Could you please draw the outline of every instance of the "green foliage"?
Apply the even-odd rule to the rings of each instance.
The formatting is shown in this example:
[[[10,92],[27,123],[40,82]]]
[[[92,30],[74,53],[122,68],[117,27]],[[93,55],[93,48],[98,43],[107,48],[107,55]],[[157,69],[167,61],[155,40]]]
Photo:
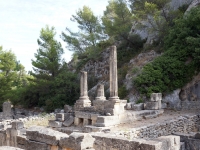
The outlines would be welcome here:
[[[127,5],[126,1],[122,0],[110,0],[109,3],[110,4],[106,7],[106,11],[104,11],[104,16],[102,17],[102,21],[105,28],[105,33],[109,35],[110,39],[113,39],[114,41],[117,40],[117,41],[124,40],[131,42],[128,37],[130,30],[132,26],[132,20],[131,22],[132,16],[132,15]]]
[[[102,27],[98,18],[99,17],[96,17],[90,8],[86,6],[83,6],[83,8],[78,10],[76,13],[76,15],[72,15],[71,21],[72,19],[72,21],[77,23],[79,31],[76,33],[72,32],[69,28],[66,28],[66,29],[69,34],[62,32],[62,38],[67,44],[67,48],[70,50],[75,52],[79,54],[83,53],[86,51],[96,51],[97,49],[97,43],[102,40],[106,38],[105,37],[103,33]]]
[[[117,49],[118,66],[119,67],[121,67],[124,63],[128,63],[130,60],[131,59],[135,56],[140,52],[141,52],[143,45],[145,41],[146,40],[141,40],[141,39],[138,35],[132,34],[133,35],[129,35],[129,41],[124,40],[123,39],[120,43]],[[131,42],[131,43],[129,42],[130,40]]]
[[[144,100],[141,98],[139,98],[136,102],[136,104],[144,103]]]
[[[38,42],[39,48],[35,54],[35,56],[36,60],[32,60],[33,70],[34,72],[31,71],[30,74],[36,78],[42,80],[49,81],[51,80],[59,74],[59,71],[62,65],[62,62],[61,57],[63,53],[63,50],[61,44],[55,40],[55,37],[56,33],[54,27],[49,28],[51,27],[45,26],[47,27],[43,28],[42,29],[40,32],[40,39],[38,39]]]
[[[139,72],[139,68],[137,67],[133,67],[132,69],[132,73],[135,74]]]
[[[170,31],[168,36],[166,36],[165,42],[165,46],[166,52],[161,56],[156,59],[151,63],[146,65],[143,69],[142,73],[133,81],[139,91],[147,96],[154,92],[160,92],[165,94],[183,86],[189,81],[190,81],[195,72],[200,69],[199,65],[200,59],[199,60],[200,52],[200,35],[199,37],[200,31],[200,21],[199,23],[200,15],[200,8],[195,8],[183,18],[176,20],[175,25]]]
[[[2,49],[4,48],[0,47],[0,103],[2,104],[6,99],[5,97],[12,88],[14,86],[13,82],[17,76],[17,72],[15,70],[14,72],[16,65],[16,56],[10,50],[8,51]]]
[[[65,104],[73,105],[76,99],[78,99],[79,94],[79,88],[77,85],[77,75],[69,71],[67,63],[61,59],[63,51],[61,44],[55,40],[55,35],[56,35],[54,27],[49,27],[47,26],[41,30],[40,35],[40,39],[38,39],[38,43],[39,47],[35,56],[35,60],[32,60],[33,70],[35,70],[30,72],[31,76],[29,76],[29,84],[24,87],[14,88],[10,94],[9,97],[13,96],[12,101],[15,104],[20,104],[26,107],[43,106],[47,111],[51,111],[57,108],[61,108]]]
[[[134,14],[134,24],[136,29],[143,29],[143,30],[147,29],[150,35],[151,33],[156,34],[156,41],[159,46],[159,44],[163,45],[163,39],[168,33],[169,28],[173,26],[174,24],[174,19],[177,18],[182,17],[184,12],[183,13],[183,9],[186,7],[181,7],[180,9],[176,10],[171,9],[169,4],[170,0],[129,0],[131,9],[132,9],[132,13]]]
[[[121,88],[120,86],[118,90],[118,94],[121,100],[122,99],[123,99],[127,96],[128,92],[129,91],[127,91],[125,86],[121,86]]]

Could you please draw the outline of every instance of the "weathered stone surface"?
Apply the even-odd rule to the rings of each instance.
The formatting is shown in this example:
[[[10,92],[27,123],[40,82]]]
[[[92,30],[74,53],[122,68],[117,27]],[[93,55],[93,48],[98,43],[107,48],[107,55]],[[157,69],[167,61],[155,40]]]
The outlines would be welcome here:
[[[110,79],[110,95],[109,100],[119,100],[118,93],[118,85],[117,70],[117,51],[116,46],[111,46],[110,49],[109,65],[110,68],[108,69],[110,69],[109,74],[110,76],[109,81]]]
[[[97,95],[95,99],[96,100],[106,100],[105,96],[104,95],[104,85],[103,84],[99,84],[97,87]]]
[[[72,116],[71,115],[67,121],[66,119],[63,123],[63,126],[69,127],[70,126],[74,123],[74,117]]]
[[[151,96],[150,101],[161,101],[162,99],[162,93],[152,93]]]
[[[12,128],[17,130],[25,128],[24,127],[24,123],[20,121],[16,121],[12,122]]]
[[[68,105],[64,105],[64,112],[67,113],[72,112],[72,107]]]
[[[136,104],[132,105],[132,109],[136,111],[144,110],[144,103],[139,103],[141,104]]]
[[[170,108],[178,110],[182,109],[181,108],[181,101],[179,97],[180,91],[182,90],[178,89],[172,92],[172,93],[167,95],[164,97],[163,97],[162,101],[166,103],[167,103],[167,107]]]
[[[4,129],[4,125],[2,124],[0,124],[0,130],[3,129]]]
[[[200,133],[199,132],[195,134],[195,138],[198,139],[200,139]]]
[[[49,147],[46,143],[37,142],[28,140],[27,142],[26,149],[27,150],[48,150],[48,146]]]
[[[158,101],[154,102],[146,102],[145,105],[145,109],[148,110],[158,110],[159,109],[159,105]]]
[[[3,105],[3,118],[6,119],[13,119],[11,109],[11,103],[9,102],[4,102]]]
[[[131,110],[132,109],[131,104],[132,103],[127,103],[125,107],[126,107],[127,110]]]
[[[95,106],[95,111],[100,113],[103,114],[104,114],[104,104],[106,100],[94,100],[93,103],[94,108]]]
[[[27,144],[27,140],[26,136],[22,135],[18,135],[17,138],[17,143],[21,145],[26,145]]]
[[[193,1],[189,6],[186,11],[187,12],[189,12],[192,8],[197,7],[200,5],[200,0],[193,0]]]
[[[53,120],[49,120],[48,126],[49,125],[51,127],[56,127],[54,128],[61,127],[62,127],[62,122],[57,121]]]
[[[69,136],[66,134],[56,131],[55,131],[51,129],[39,126],[35,126],[28,128],[28,130],[26,131],[27,139],[28,139],[40,142],[46,143],[52,145],[57,145],[59,140],[60,140],[61,136],[62,137],[68,138]]]
[[[93,148],[93,144],[95,140],[90,134],[86,133],[79,133],[73,132],[75,133],[70,134],[68,138],[67,137],[65,138],[61,138],[60,143],[59,141],[59,146],[63,148],[67,148],[75,150],[81,150],[86,149]]]
[[[162,144],[162,142],[152,141],[146,141],[143,143],[141,143],[140,148],[140,150],[161,150]]]
[[[91,105],[91,101],[89,99],[88,95],[88,91],[87,76],[87,72],[83,71],[79,72],[81,73],[80,82],[80,96],[78,100],[76,102],[74,106],[75,110],[81,110],[85,108],[83,107],[90,107]]]
[[[0,150],[24,150],[19,148],[7,146],[2,146],[1,145]]]
[[[64,113],[57,113],[56,116],[56,120],[59,121],[64,121]]]

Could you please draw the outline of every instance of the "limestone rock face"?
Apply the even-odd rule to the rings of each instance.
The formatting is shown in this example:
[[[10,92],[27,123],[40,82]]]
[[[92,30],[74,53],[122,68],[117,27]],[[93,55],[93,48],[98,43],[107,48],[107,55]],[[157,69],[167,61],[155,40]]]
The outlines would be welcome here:
[[[193,0],[192,3],[191,3],[186,11],[187,12],[189,12],[191,9],[200,5],[200,0]]]
[[[180,89],[176,89],[178,90],[172,91],[174,92],[164,97],[162,101],[166,103],[167,103],[169,109],[170,108],[180,110],[181,108],[181,101],[179,97],[179,94],[181,90]]]
[[[183,101],[200,101],[200,72],[198,75],[193,78],[191,82],[188,83],[181,89],[180,94],[180,99]]]
[[[157,40],[158,34],[158,32],[149,33],[149,29],[151,26],[151,24],[147,21],[141,21],[143,22],[139,22],[144,26],[146,26],[146,28],[137,28],[137,23],[134,24],[131,30],[133,34],[137,34],[143,39],[147,39],[147,44],[152,44],[153,42],[153,41]],[[171,2],[169,4],[171,10],[176,10],[180,7],[184,5],[189,5],[192,3],[194,4],[190,6],[191,8],[197,5],[197,2],[194,1],[200,1],[198,0],[171,0]]]

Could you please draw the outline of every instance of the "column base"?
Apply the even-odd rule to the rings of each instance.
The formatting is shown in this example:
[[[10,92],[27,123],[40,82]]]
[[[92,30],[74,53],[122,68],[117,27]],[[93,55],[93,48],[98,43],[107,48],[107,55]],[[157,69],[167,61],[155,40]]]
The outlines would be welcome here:
[[[112,100],[105,101],[104,106],[105,115],[106,113],[110,113],[112,115],[118,115],[124,112],[124,105],[119,101],[121,100],[114,99]]]
[[[109,99],[107,100],[112,101],[116,101],[116,102],[120,101],[119,97],[115,96],[117,97],[109,97]]]
[[[100,97],[96,97],[95,100],[106,100],[106,97],[102,97],[104,96]]]
[[[77,110],[83,110],[85,106],[86,107],[90,107],[91,105],[91,101],[89,99],[85,99],[85,100],[80,99],[78,100],[77,100],[74,106],[74,109]]]

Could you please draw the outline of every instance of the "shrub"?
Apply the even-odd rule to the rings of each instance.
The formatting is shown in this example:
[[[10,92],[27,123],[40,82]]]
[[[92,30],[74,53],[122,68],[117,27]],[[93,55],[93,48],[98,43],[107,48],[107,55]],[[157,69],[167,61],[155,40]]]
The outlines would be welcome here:
[[[196,71],[200,69],[199,65],[200,61],[200,21],[200,8],[195,8],[183,18],[179,19],[175,22],[175,26],[170,30],[169,35],[166,36],[165,41],[165,53],[159,57],[155,59],[152,63],[148,64],[143,68],[142,72],[134,81],[134,83],[141,94],[145,94],[148,98],[152,92],[160,92],[164,94],[172,91],[185,85],[189,81],[191,80],[192,76],[194,76]]]

